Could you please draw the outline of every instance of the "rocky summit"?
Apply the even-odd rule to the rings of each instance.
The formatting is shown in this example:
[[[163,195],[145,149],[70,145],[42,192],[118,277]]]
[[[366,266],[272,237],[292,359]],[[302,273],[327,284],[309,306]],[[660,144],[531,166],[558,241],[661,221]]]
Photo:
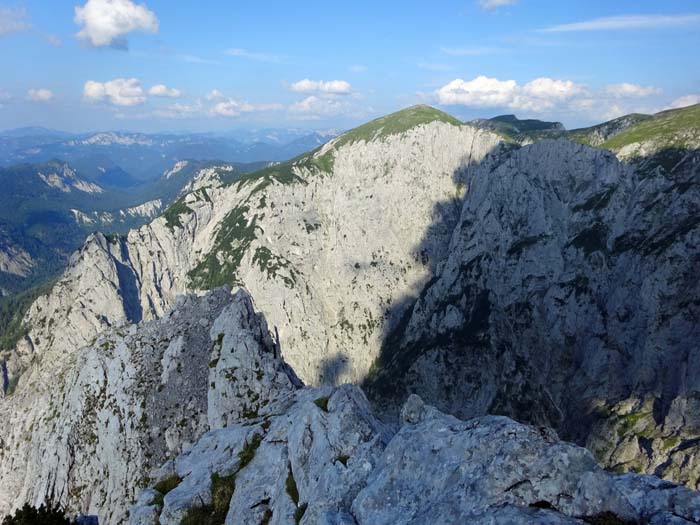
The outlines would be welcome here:
[[[696,372],[700,358],[700,117],[700,105],[569,132],[557,124],[506,117],[467,124],[427,106],[417,106],[365,124],[296,159],[231,179],[225,165],[202,167],[188,179],[184,194],[160,216],[122,236],[91,235],[49,291],[32,302],[10,347],[2,355],[3,386],[0,402],[0,515],[29,503],[56,502],[73,514],[95,515],[105,525],[234,524],[552,523],[673,524],[700,523],[700,386]]]

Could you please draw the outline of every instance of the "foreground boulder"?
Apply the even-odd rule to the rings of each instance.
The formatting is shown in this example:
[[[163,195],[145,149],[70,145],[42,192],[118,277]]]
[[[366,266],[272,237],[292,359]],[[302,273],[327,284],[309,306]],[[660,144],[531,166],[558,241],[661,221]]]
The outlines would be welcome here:
[[[700,522],[700,493],[650,476],[612,474],[601,469],[586,449],[560,441],[552,430],[524,425],[502,416],[489,416],[462,421],[426,405],[413,394],[403,407],[401,428],[391,438],[385,426],[373,416],[362,390],[348,385],[336,388],[298,390],[268,405],[255,421],[247,421],[205,434],[190,450],[162,468],[159,483],[143,492],[131,512],[131,525],[168,525],[224,522],[228,525],[250,524],[355,525],[462,523],[479,524],[553,524],[614,523],[687,524]]]
[[[56,363],[56,379],[40,405],[26,400],[27,411],[15,413],[15,448],[3,445],[4,463],[13,468],[3,473],[0,496],[15,506],[54,501],[73,513],[97,514],[102,525],[249,524],[355,525],[461,523],[700,523],[700,494],[651,476],[613,475],[601,469],[588,450],[560,441],[552,430],[520,424],[505,417],[488,416],[462,421],[426,405],[414,394],[404,403],[398,424],[390,427],[377,418],[359,386],[306,388],[282,358],[279,344],[245,290],[232,294],[224,287],[205,296],[181,298],[174,310],[158,321],[114,328],[64,363]]]

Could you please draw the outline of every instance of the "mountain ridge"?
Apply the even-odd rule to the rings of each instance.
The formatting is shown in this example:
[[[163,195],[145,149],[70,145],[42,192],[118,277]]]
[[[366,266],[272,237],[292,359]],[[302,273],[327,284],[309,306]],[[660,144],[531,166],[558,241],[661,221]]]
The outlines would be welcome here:
[[[211,347],[153,339],[155,355],[145,360],[129,356],[145,324],[175,320],[182,295],[228,284],[245,288],[272,328],[267,353],[280,354],[305,383],[323,388],[369,378],[395,390],[394,397],[377,395],[377,382],[367,381],[368,393],[385,417],[395,421],[408,393],[417,393],[430,404],[466,419],[493,412],[557,428],[579,444],[586,444],[605,468],[657,474],[693,487],[697,486],[694,410],[697,389],[693,377],[672,363],[693,363],[697,285],[689,278],[698,243],[697,150],[687,150],[680,165],[656,162],[665,149],[645,157],[642,164],[605,150],[563,140],[546,140],[520,147],[487,130],[438,118],[386,134],[386,120],[334,141],[289,163],[273,166],[234,181],[223,180],[214,170],[194,179],[183,198],[164,215],[120,238],[91,235],[49,295],[38,298],[25,318],[30,330],[5,365],[5,375],[20,380],[14,393],[0,400],[0,416],[10,424],[0,430],[7,456],[0,458],[0,479],[13,489],[0,499],[0,511],[27,500],[39,501],[46,495],[32,484],[33,476],[65,485],[63,500],[76,510],[89,501],[113,521],[114,503],[124,508],[130,496],[119,495],[108,505],[104,491],[70,480],[64,462],[41,464],[42,439],[51,437],[50,377],[81,374],[76,349],[89,347],[97,361],[119,359],[130,380],[144,374],[166,384],[185,370],[188,352]],[[262,392],[254,365],[250,374],[208,350],[196,361],[219,379],[223,393],[245,378],[241,397],[212,394],[221,408],[254,415]],[[138,464],[156,468],[157,462],[176,458],[207,429],[201,418],[186,422],[179,434],[180,415],[162,414],[170,434],[149,436],[161,455]],[[139,421],[140,403],[125,396],[121,416],[105,414],[103,439],[117,454],[136,459],[149,439],[148,425],[135,443],[122,443],[110,429],[121,421]],[[196,314],[181,316],[180,336],[210,326],[212,319]],[[78,439],[86,459],[95,445],[88,428],[72,425],[65,430]],[[109,461],[98,468],[113,480],[125,474]],[[392,369],[392,359],[381,361],[388,344],[406,369]],[[114,385],[121,383],[121,365],[107,367]],[[83,479],[91,479],[95,459],[85,460]],[[86,368],[86,381],[74,395],[95,389]],[[76,418],[70,407],[60,408],[58,420]],[[683,374],[684,390],[672,390],[675,374]],[[240,501],[253,505],[256,497],[246,488]],[[284,457],[269,465],[287,475]],[[152,517],[151,499],[138,503]],[[216,329],[211,335],[215,353],[220,346]],[[45,430],[26,440],[39,422]],[[161,493],[166,508],[176,500]],[[629,377],[614,371],[630,366]],[[109,406],[112,393],[99,402]],[[635,343],[642,333],[649,343]],[[161,474],[149,471],[151,482]]]

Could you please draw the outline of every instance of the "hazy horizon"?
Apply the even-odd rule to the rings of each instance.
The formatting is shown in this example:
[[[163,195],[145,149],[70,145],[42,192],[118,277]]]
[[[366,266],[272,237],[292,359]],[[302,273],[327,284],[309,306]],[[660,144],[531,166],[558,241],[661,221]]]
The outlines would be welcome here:
[[[313,0],[302,7],[282,2],[252,6],[234,6],[219,0],[200,5],[173,5],[161,0],[136,1],[128,0],[26,0],[20,3],[0,1],[0,64],[8,73],[0,82],[0,130],[37,126],[77,133],[118,130],[154,133],[195,133],[260,128],[347,129],[371,119],[418,103],[430,104],[463,120],[507,114],[561,122],[569,129],[594,124],[632,112],[651,113],[700,101],[700,71],[691,67],[700,44],[700,10],[693,0],[679,0],[659,8],[658,1],[601,1],[559,3],[543,0],[449,0],[436,7],[418,1],[377,4],[361,0],[352,5],[332,6]]]

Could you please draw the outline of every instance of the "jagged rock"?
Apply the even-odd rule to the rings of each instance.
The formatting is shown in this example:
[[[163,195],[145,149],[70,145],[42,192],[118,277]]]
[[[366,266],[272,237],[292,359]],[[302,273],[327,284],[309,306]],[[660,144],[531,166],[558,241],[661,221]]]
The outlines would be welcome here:
[[[698,482],[697,356],[700,285],[695,274],[699,242],[698,151],[658,155],[658,143],[618,154],[624,163],[609,152],[561,141],[547,141],[523,148],[502,144],[495,134],[456,124],[443,115],[393,133],[391,127],[426,110],[420,108],[354,131],[293,163],[274,166],[229,185],[213,173],[192,183],[191,192],[152,223],[118,239],[93,235],[51,292],[34,303],[26,318],[30,331],[3,372],[16,378],[24,370],[14,394],[0,401],[0,513],[24,501],[39,502],[52,496],[80,512],[97,512],[107,525],[119,523],[140,484],[173,480],[180,456],[205,432],[224,425],[264,433],[257,454],[241,469],[230,507],[253,520],[285,520],[304,509],[306,523],[352,523],[358,519],[352,503],[371,486],[388,439],[358,390],[304,389],[278,355],[278,347],[303,380],[312,385],[359,381],[372,369],[371,394],[395,415],[410,392],[464,419],[493,412],[555,427],[564,436],[586,444],[607,467],[651,472],[695,486]],[[521,500],[468,509],[454,493],[457,510],[477,522],[517,520],[569,523],[574,519],[554,510],[524,507]],[[597,502],[623,492],[575,449],[583,469],[560,481],[576,488],[585,475],[593,479],[589,492],[576,492],[570,512],[604,511]],[[244,297],[223,322],[231,331],[212,328],[228,300],[228,294],[176,301],[183,293],[225,282],[248,288],[276,331],[273,337]],[[413,397],[403,412],[403,423],[443,422],[441,414]],[[163,516],[182,516],[190,500],[174,491],[163,495]],[[683,512],[653,506],[650,520],[685,519]],[[298,488],[299,500],[286,496],[285,458]],[[347,447],[349,476],[330,455]],[[148,499],[138,515],[150,520],[159,502]],[[347,423],[332,418],[337,395]],[[436,517],[451,510],[426,499]],[[498,485],[483,501],[502,501]],[[438,497],[429,487],[421,488],[420,497]],[[462,422],[458,439],[472,440]],[[497,446],[496,420],[488,420]],[[202,300],[216,303],[200,312]],[[615,511],[625,514],[624,498]]]
[[[215,345],[209,365],[208,416],[210,429],[223,428],[231,422],[247,418],[256,417],[261,408],[284,393],[303,386],[291,368],[282,361],[279,343],[272,340],[267,324],[262,314],[256,313],[248,295],[240,292],[234,297],[233,304],[229,305],[215,321],[210,333]]]
[[[48,296],[39,297],[24,318],[30,332],[18,347],[9,370],[15,379],[23,371],[14,394],[0,402],[0,437],[6,444],[0,463],[0,479],[6,488],[0,496],[0,513],[7,512],[19,499],[40,499],[44,494],[29,487],[31,477],[45,469],[39,454],[27,457],[27,449],[40,450],[48,435],[40,421],[65,415],[46,401],[55,395],[55,377],[67,376],[78,365],[78,349],[90,344],[104,332],[127,323],[149,321],[164,316],[176,303],[176,297],[199,284],[209,287],[215,278],[242,284],[256,296],[257,306],[272,321],[286,358],[304,380],[311,383],[331,383],[362,378],[376,359],[384,333],[399,320],[402,305],[407,307],[445,255],[469,172],[492,151],[502,149],[498,135],[436,120],[408,128],[405,132],[366,139],[320,150],[313,159],[332,158],[332,174],[314,167],[313,163],[294,165],[286,176],[258,176],[227,185],[213,172],[194,181],[189,194],[161,217],[121,238],[90,237]],[[188,439],[180,431],[179,420],[152,429],[162,436],[163,453],[175,454]],[[178,376],[174,358],[182,362],[183,343],[175,341],[162,348],[157,345],[160,358],[167,353],[170,366],[157,366],[160,382]],[[205,271],[213,259],[231,272],[214,275]],[[131,456],[142,454],[138,438],[126,447]],[[250,239],[237,228],[238,224],[254,225]],[[236,387],[221,383],[221,391],[235,396]],[[227,363],[210,370],[213,380]],[[130,369],[132,356],[125,354],[124,367]],[[397,313],[385,318],[390,303]],[[226,421],[223,414],[215,417],[220,425]],[[240,252],[236,267],[228,264]],[[24,441],[31,434],[36,445]],[[59,476],[57,484],[69,483]],[[219,394],[210,396],[214,405]]]
[[[306,523],[323,523],[349,509],[352,499],[363,486],[388,439],[388,435],[382,424],[372,416],[367,400],[357,387],[344,386],[336,389],[314,389],[292,390],[266,406],[255,421],[240,423],[207,433],[188,451],[175,461],[175,475],[182,481],[162,498],[162,508],[157,508],[160,525],[178,525],[188,514],[212,515],[226,516],[226,524],[259,523],[266,514],[272,516],[270,523],[294,523],[295,514],[304,514]],[[143,524],[152,519],[157,493],[147,489],[130,512],[132,524]],[[213,493],[228,485],[234,488],[223,503]]]
[[[419,292],[446,252],[470,170],[483,161],[488,153],[502,148],[499,135],[435,120],[396,134],[334,146],[334,140],[313,158],[332,158],[331,173],[301,162],[278,176],[275,171],[228,184],[205,172],[192,183],[191,192],[160,218],[111,242],[99,234],[90,237],[50,296],[39,300],[27,315],[28,339],[37,354],[66,352],[84,345],[108,326],[160,317],[173,305],[177,295],[194,289],[211,288],[224,283],[243,285],[257,299],[259,308],[277,328],[288,361],[304,381],[315,384],[362,380],[377,356],[384,332],[400,319],[399,307]],[[397,311],[389,318],[384,318],[389,304]],[[55,319],[50,330],[41,320]],[[25,366],[32,360],[26,352]]]
[[[416,392],[443,410],[468,418],[494,412],[557,428],[564,437],[588,446],[607,467],[653,473],[696,487],[700,480],[697,416],[693,416],[700,390],[695,364],[700,358],[700,286],[695,269],[700,258],[700,187],[697,183],[700,156],[689,154],[669,172],[661,167],[651,170],[621,162],[610,152],[559,140],[544,141],[517,150],[494,170],[476,169],[446,261],[397,331],[387,338],[382,363],[385,370],[369,383],[371,395],[378,399],[395,399],[393,411],[409,392]]]
[[[10,508],[27,501],[37,504],[49,499],[74,510],[99,515],[104,525],[124,523],[127,507],[140,487],[167,474],[157,468],[167,460],[177,457],[208,430],[219,427],[230,416],[253,417],[244,410],[255,410],[269,398],[299,387],[301,383],[282,361],[268,331],[264,318],[255,312],[249,295],[241,290],[232,296],[228,289],[220,289],[200,298],[190,296],[180,298],[173,310],[160,320],[112,329],[99,337],[91,346],[67,356],[57,369],[60,373],[41,398],[37,392],[19,392],[14,400],[20,408],[4,423],[9,441],[18,445],[2,448],[2,504]],[[239,380],[243,392],[225,383]],[[148,520],[150,514],[143,510],[138,519]],[[230,367],[238,357],[238,371]],[[231,392],[228,404],[222,399]],[[210,367],[217,358],[220,366]]]
[[[337,388],[295,390],[279,404],[271,403],[269,412],[253,424],[241,423],[205,434],[191,450],[176,460],[179,485],[164,497],[162,507],[155,503],[154,491],[147,489],[131,511],[131,525],[146,525],[141,516],[157,512],[162,525],[178,524],[181,520],[226,515],[226,525],[259,524],[338,524],[357,525],[457,523],[525,523],[540,524],[627,523],[700,523],[700,494],[650,476],[628,475],[615,476],[600,469],[588,450],[560,441],[552,430],[519,424],[505,417],[489,416],[463,422],[424,404],[417,396],[411,396],[402,411],[408,419],[392,438],[370,411],[366,400],[358,387],[345,386]],[[226,499],[214,503],[212,488],[223,480],[231,487]]]

